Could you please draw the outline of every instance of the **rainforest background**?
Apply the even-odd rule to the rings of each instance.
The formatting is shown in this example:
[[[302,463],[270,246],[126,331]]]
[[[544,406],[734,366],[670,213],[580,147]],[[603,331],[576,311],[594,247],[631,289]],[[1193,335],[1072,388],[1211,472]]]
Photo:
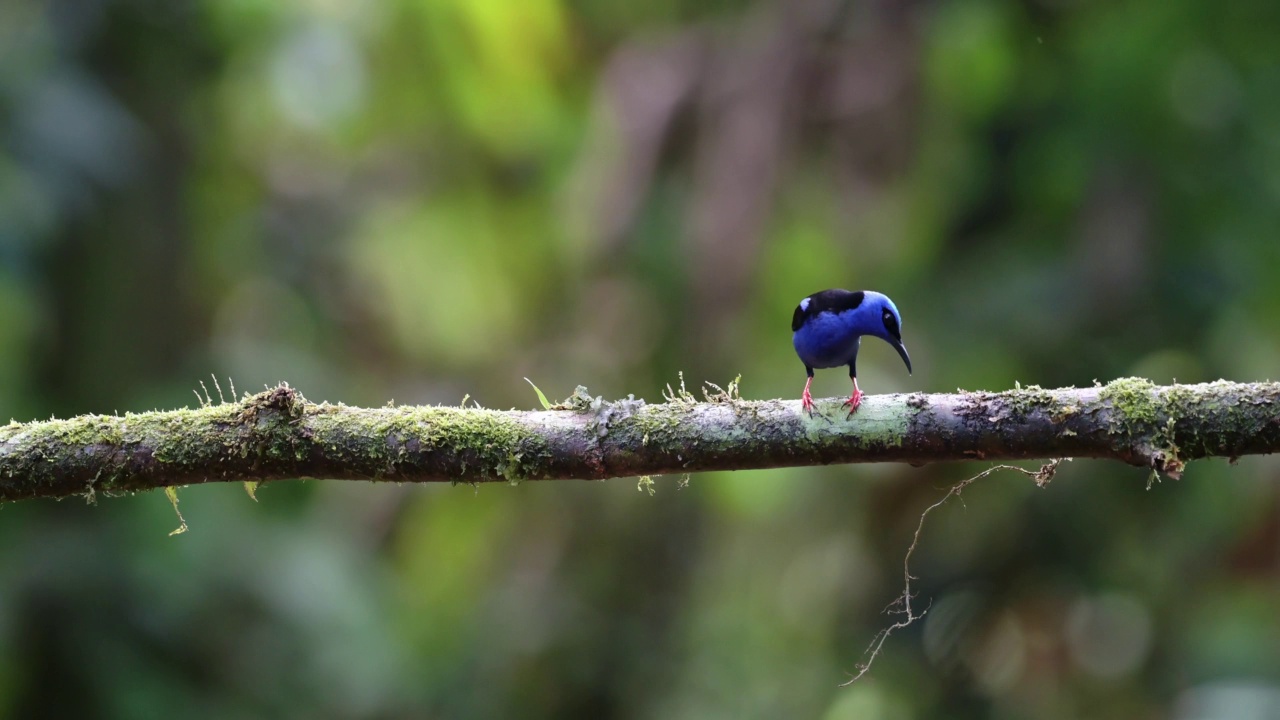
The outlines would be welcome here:
[[[360,405],[475,402],[497,408],[537,406],[527,376],[554,400],[585,384],[593,394],[659,399],[666,383],[740,380],[745,398],[799,398],[805,375],[790,346],[789,319],[799,298],[826,287],[877,288],[897,300],[916,375],[882,342],[863,345],[859,380],[869,393],[1079,385],[1139,374],[1159,383],[1267,379],[1280,368],[1280,5],[1270,0],[891,0],[847,1],[335,0],[20,0],[0,4],[0,417],[21,420],[185,406],[212,374],[243,392],[285,380],[312,399]],[[1260,718],[1280,715],[1280,465],[1268,457],[1192,464],[1183,478],[1146,488],[1149,473],[1115,463],[1074,461],[1044,490],[1017,474],[993,475],[932,516],[913,563],[926,620],[893,637],[869,677],[841,690],[901,587],[901,561],[921,511],[986,463],[822,467],[659,478],[652,498],[631,480],[424,487],[312,481],[266,485],[254,503],[237,484],[181,490],[189,533],[167,537],[178,521],[164,495],[16,503],[0,510],[0,715],[9,717],[536,718]],[[829,370],[815,381],[815,396],[847,394],[847,375]]]

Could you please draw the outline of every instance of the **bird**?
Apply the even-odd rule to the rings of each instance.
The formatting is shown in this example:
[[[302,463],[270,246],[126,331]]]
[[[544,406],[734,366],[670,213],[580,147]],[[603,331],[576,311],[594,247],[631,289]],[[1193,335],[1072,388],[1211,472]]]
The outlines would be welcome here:
[[[802,397],[802,408],[811,414],[814,407],[810,389],[815,370],[848,365],[854,392],[842,405],[849,407],[849,417],[858,409],[863,396],[856,378],[856,360],[862,336],[875,336],[887,342],[897,350],[911,375],[913,365],[901,338],[901,316],[893,301],[884,294],[871,290],[851,291],[840,289],[827,289],[802,298],[795,310],[792,318],[793,346],[808,375]]]

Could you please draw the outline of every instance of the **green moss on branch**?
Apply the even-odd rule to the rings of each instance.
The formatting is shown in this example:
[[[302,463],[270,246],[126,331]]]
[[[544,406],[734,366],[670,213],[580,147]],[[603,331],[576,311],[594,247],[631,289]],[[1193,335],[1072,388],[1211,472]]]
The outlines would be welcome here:
[[[286,384],[234,402],[181,410],[10,424],[0,429],[0,500],[120,493],[201,482],[282,480],[299,477],[407,481],[519,482],[532,479],[584,479],[852,462],[921,462],[1075,456],[1113,458],[1173,475],[1188,461],[1203,457],[1273,452],[1280,447],[1280,384],[1218,383],[1164,387],[1129,377],[1101,387],[1048,390],[1034,386],[1002,392],[868,396],[853,417],[835,399],[820,401],[814,414],[803,413],[798,401],[740,399],[736,382],[697,399],[682,386],[657,405],[632,398],[608,402],[579,388],[569,400],[535,412],[448,407],[388,407],[371,409],[312,403]]]

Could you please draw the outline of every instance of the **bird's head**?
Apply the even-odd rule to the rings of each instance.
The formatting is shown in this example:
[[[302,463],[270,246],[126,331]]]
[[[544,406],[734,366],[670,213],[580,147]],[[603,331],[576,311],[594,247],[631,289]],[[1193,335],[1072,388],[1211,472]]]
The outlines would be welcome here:
[[[867,333],[883,339],[895,348],[903,360],[910,374],[912,371],[911,360],[902,340],[901,328],[902,324],[900,313],[891,299],[885,295],[874,291],[865,291],[864,301],[860,309],[861,319],[867,329]]]

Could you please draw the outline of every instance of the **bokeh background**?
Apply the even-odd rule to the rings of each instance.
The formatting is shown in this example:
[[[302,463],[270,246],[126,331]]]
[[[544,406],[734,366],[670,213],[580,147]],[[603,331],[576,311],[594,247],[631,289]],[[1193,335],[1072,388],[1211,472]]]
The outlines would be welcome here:
[[[595,394],[659,399],[666,383],[741,380],[746,398],[798,397],[805,375],[790,346],[788,320],[798,299],[823,287],[876,288],[897,299],[917,373],[909,377],[888,345],[867,343],[858,368],[870,393],[1089,384],[1138,373],[1158,382],[1267,379],[1280,364],[1280,5],[1271,0],[986,0],[900,1],[290,0],[20,0],[0,3],[0,414],[17,420],[190,405],[201,380],[252,391],[285,379],[313,400],[536,407],[526,375],[555,399],[583,383]],[[632,480],[426,487],[318,482],[270,484],[254,503],[238,484],[183,489],[184,535],[165,496],[18,503],[0,510],[0,716],[363,718],[1280,718],[1280,465],[1266,459],[1194,463],[1181,481],[1146,487],[1148,473],[1115,464],[1075,461],[1045,490],[1014,474],[993,475],[932,516],[913,565],[928,619],[894,636],[868,678],[837,690],[887,616],[880,611],[901,589],[901,560],[921,510],[983,465],[826,467],[659,478],[652,498]],[[844,373],[820,373],[815,395],[846,394]]]

